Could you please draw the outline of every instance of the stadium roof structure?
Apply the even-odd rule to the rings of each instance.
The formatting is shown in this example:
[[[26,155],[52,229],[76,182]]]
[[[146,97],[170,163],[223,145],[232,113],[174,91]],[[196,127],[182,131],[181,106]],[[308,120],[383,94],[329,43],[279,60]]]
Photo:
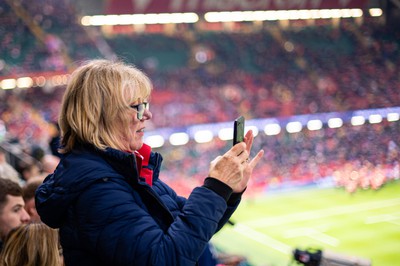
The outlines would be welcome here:
[[[85,26],[116,26],[156,24],[170,24],[195,23],[203,21],[208,23],[241,22],[281,21],[298,20],[303,20],[353,18],[362,17],[367,9],[370,16],[381,16],[383,12],[378,2],[370,0],[259,0],[225,0],[213,1],[209,0],[205,1],[193,0],[184,1],[180,0],[167,0],[163,1],[149,0],[109,0],[103,3],[104,10],[101,14],[93,15],[88,14],[82,18],[81,23]]]
[[[235,11],[282,10],[298,10],[321,9],[347,9],[358,8],[362,9],[367,7],[372,2],[368,0],[239,0],[217,0],[219,1],[209,0],[204,1],[196,0],[189,0],[185,1],[179,0],[167,0],[163,1],[149,0],[109,0],[106,4],[105,14],[138,14],[161,13],[178,13],[193,12],[199,14],[210,12]]]
[[[106,26],[108,34],[123,33],[127,30],[126,26],[135,26],[135,32],[153,32],[163,31],[162,24],[202,24],[206,23],[208,28],[212,22],[218,31],[222,29],[215,24],[224,24],[223,28],[232,28],[233,26],[226,23],[247,22],[261,23],[265,21],[283,21],[283,26],[288,25],[287,21],[309,21],[333,19],[350,18],[357,18],[367,16],[383,16],[387,26],[397,24],[400,19],[400,0],[394,0],[165,0],[161,1],[151,0],[97,0],[81,1],[73,0],[79,8],[83,17],[81,21],[83,26]],[[158,24],[153,27],[147,28],[143,25],[151,25]],[[120,28],[112,28],[112,26],[123,26]],[[202,26],[195,27],[199,30]]]

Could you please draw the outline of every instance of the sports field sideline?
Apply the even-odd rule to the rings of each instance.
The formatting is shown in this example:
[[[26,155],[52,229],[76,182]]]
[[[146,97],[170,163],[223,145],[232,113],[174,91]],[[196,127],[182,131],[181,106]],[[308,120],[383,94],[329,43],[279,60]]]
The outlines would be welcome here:
[[[328,252],[332,252],[344,258],[351,257],[369,258],[374,266],[385,266],[400,265],[400,180],[387,184],[379,190],[360,190],[353,194],[349,194],[342,189],[324,189],[316,188],[269,194],[256,199],[246,199],[241,205],[232,218],[233,226],[227,225],[212,239],[218,248],[226,251],[246,255],[251,265],[258,266],[267,266],[297,265],[292,263],[292,251],[297,248],[302,250],[317,249]]]

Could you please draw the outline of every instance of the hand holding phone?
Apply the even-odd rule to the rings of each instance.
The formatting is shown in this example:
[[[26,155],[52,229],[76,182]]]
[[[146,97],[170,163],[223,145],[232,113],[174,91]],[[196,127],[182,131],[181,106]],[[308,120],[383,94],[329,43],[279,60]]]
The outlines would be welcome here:
[[[235,118],[234,125],[233,144],[234,145],[240,142],[244,141],[244,126],[245,120],[243,116],[241,116],[236,119]]]
[[[241,116],[234,120],[233,139],[233,145],[237,146],[232,147],[224,154],[215,158],[210,164],[209,174],[207,174],[231,187],[234,193],[243,193],[244,189],[246,189],[248,182],[251,178],[254,167],[258,164],[264,153],[262,149],[251,159],[249,159],[254,138],[251,130],[249,130],[245,136],[245,120],[243,116]],[[235,145],[241,142],[245,144]]]

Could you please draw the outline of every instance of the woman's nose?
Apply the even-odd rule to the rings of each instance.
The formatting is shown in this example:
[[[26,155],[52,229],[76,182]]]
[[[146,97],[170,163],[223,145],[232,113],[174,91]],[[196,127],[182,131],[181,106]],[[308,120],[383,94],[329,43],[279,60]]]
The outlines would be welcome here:
[[[150,110],[146,109],[143,114],[143,120],[148,120],[152,118],[152,114]]]

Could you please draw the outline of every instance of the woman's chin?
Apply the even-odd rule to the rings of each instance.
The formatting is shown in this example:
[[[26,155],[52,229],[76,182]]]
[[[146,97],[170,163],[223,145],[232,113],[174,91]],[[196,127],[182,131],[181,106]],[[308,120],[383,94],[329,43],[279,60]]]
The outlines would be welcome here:
[[[131,145],[130,146],[131,150],[134,151],[139,150],[143,145],[143,141],[139,141],[141,142],[137,142]]]

